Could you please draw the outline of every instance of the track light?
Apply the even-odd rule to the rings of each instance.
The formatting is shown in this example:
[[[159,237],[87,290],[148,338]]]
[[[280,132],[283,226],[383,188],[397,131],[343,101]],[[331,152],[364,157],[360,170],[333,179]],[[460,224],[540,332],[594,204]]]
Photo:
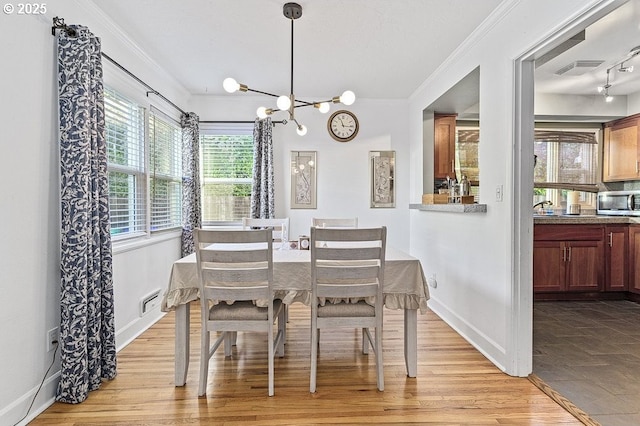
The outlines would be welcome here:
[[[606,102],[612,102],[614,98],[609,94],[609,90],[612,86],[610,82],[610,72],[618,67],[617,70],[618,72],[627,73],[631,73],[634,69],[633,65],[628,66],[624,66],[624,63],[628,61],[639,54],[640,54],[640,46],[636,46],[621,60],[612,65],[611,67],[606,70],[606,84],[602,86],[597,86],[597,91],[604,96]]]

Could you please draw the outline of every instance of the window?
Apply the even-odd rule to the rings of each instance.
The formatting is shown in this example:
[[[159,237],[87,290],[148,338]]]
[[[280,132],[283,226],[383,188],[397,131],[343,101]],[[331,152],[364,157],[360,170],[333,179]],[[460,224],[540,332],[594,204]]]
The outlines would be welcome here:
[[[202,199],[202,212],[203,224],[212,224],[222,222],[240,222],[242,218],[250,216],[250,202],[252,186],[253,146],[253,125],[241,126],[243,127],[229,128],[214,127],[201,129],[200,142],[200,148]]]
[[[536,129],[534,136],[534,153],[536,157],[536,165],[534,169],[534,181],[535,185],[534,202],[549,200],[558,208],[566,200],[566,193],[572,184],[588,184],[595,185],[598,181],[597,173],[598,169],[598,143],[599,129]],[[580,203],[595,207],[595,195],[587,192],[580,192]]]
[[[105,128],[108,156],[109,192],[109,199],[111,222],[111,232],[112,236],[127,235],[134,235],[145,232],[146,226],[146,196],[145,192],[146,184],[144,146],[144,110],[140,106],[106,86],[104,92],[105,114]]]
[[[150,165],[150,182],[151,218],[151,231],[156,231],[180,227],[182,223],[182,136],[181,127],[172,119],[166,116],[153,107],[149,115]]]
[[[153,107],[146,115],[144,107],[106,86],[104,93],[106,138],[108,155],[109,197],[111,224],[111,235],[116,239],[149,235],[150,232],[181,227],[182,204],[181,183],[182,178],[181,129],[177,122]],[[148,146],[148,160],[145,155]],[[147,124],[145,133],[145,120]]]

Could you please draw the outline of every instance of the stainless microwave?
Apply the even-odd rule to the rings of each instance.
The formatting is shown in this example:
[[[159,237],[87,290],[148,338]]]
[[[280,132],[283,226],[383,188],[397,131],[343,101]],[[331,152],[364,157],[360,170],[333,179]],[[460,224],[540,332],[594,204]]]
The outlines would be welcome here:
[[[634,191],[610,191],[598,192],[597,199],[597,214],[608,215],[633,216],[640,216],[640,190],[636,190]]]

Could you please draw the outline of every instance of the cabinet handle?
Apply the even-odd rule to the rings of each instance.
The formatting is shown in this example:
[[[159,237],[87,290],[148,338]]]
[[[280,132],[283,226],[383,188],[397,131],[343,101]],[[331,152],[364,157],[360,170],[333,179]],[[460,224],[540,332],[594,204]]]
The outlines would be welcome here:
[[[451,161],[451,171],[452,173],[455,172],[455,161],[453,158]]]
[[[636,161],[636,174],[640,173],[639,172],[639,161]]]
[[[563,247],[563,262],[566,262],[566,247]]]
[[[568,247],[568,262],[571,262],[571,247]]]
[[[610,232],[609,235],[609,246],[611,247],[613,246],[612,237],[612,232]]]

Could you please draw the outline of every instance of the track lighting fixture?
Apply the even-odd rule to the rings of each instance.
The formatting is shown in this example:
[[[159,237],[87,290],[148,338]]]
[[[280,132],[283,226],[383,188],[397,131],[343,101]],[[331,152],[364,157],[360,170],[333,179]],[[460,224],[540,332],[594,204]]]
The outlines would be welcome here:
[[[598,93],[601,93],[604,97],[606,102],[612,102],[614,98],[609,93],[609,89],[613,86],[610,82],[610,72],[618,67],[617,72],[630,73],[634,71],[634,65],[626,66],[624,64],[634,57],[640,54],[640,46],[636,46],[621,60],[617,62],[606,70],[606,81],[605,85],[597,87]]]

